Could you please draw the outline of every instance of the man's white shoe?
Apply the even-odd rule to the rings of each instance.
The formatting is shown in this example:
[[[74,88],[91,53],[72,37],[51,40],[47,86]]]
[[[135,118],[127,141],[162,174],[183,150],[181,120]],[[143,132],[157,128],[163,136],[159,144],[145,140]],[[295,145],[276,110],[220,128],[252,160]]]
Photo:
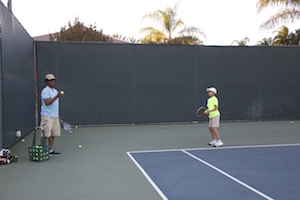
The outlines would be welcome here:
[[[220,140],[218,141],[213,145],[216,147],[220,147],[224,145],[224,143]]]
[[[211,145],[215,145],[217,141],[215,140],[212,141],[207,144]]]

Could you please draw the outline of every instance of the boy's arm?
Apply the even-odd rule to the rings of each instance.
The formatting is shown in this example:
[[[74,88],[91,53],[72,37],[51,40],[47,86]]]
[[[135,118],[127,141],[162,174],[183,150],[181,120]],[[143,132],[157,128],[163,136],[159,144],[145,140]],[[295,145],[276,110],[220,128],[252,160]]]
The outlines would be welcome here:
[[[217,105],[214,105],[214,109],[211,110],[207,109],[206,109],[204,113],[207,114],[210,112],[214,111],[218,109]]]

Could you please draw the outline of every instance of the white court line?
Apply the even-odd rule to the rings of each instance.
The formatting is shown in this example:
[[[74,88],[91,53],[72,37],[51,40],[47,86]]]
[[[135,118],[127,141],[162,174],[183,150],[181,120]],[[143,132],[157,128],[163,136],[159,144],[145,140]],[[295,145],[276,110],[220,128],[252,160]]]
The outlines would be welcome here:
[[[261,196],[269,200],[274,200],[274,199],[257,190],[243,182],[230,175],[216,167],[199,158],[188,152],[184,150],[182,150],[182,152],[199,161],[211,168],[226,176],[234,181],[247,188],[251,190]]]
[[[296,146],[300,146],[299,142],[294,144],[280,144],[262,145],[257,145],[239,146],[235,146],[221,147],[215,148],[217,147],[198,148],[180,149],[174,149],[156,150],[148,150],[134,151],[130,151],[126,153],[154,153],[165,152],[180,151],[184,150],[188,151],[197,150],[215,150],[232,149],[236,149],[253,148],[258,148],[275,147],[285,147]]]
[[[168,199],[164,194],[154,182],[147,173],[139,164],[128,151],[127,153],[128,155],[135,164],[140,170],[146,178],[158,193],[162,198],[164,200],[168,200]]]

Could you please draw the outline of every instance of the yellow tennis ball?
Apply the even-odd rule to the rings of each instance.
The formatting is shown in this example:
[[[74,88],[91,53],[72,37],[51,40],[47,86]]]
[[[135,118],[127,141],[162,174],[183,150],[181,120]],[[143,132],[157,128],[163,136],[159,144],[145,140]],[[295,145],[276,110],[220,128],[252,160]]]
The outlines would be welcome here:
[[[60,94],[64,94],[64,91],[61,91]]]
[[[82,145],[79,145],[78,148],[81,149],[82,147]]]
[[[78,128],[77,124],[75,127],[76,128]]]
[[[22,139],[23,144],[25,141],[25,139]]]
[[[294,122],[295,121],[291,121],[292,125]]]

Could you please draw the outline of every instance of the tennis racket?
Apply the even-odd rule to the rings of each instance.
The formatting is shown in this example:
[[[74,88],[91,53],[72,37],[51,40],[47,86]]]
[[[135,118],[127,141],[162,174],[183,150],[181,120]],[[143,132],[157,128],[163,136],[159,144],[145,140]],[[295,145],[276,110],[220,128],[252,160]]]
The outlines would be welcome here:
[[[60,120],[60,122],[61,126],[65,129],[64,130],[71,134],[75,133],[74,132],[74,131],[71,124],[62,120]]]
[[[206,109],[206,107],[202,106],[198,108],[196,112],[196,116],[199,117],[203,115],[204,115],[204,113]]]

